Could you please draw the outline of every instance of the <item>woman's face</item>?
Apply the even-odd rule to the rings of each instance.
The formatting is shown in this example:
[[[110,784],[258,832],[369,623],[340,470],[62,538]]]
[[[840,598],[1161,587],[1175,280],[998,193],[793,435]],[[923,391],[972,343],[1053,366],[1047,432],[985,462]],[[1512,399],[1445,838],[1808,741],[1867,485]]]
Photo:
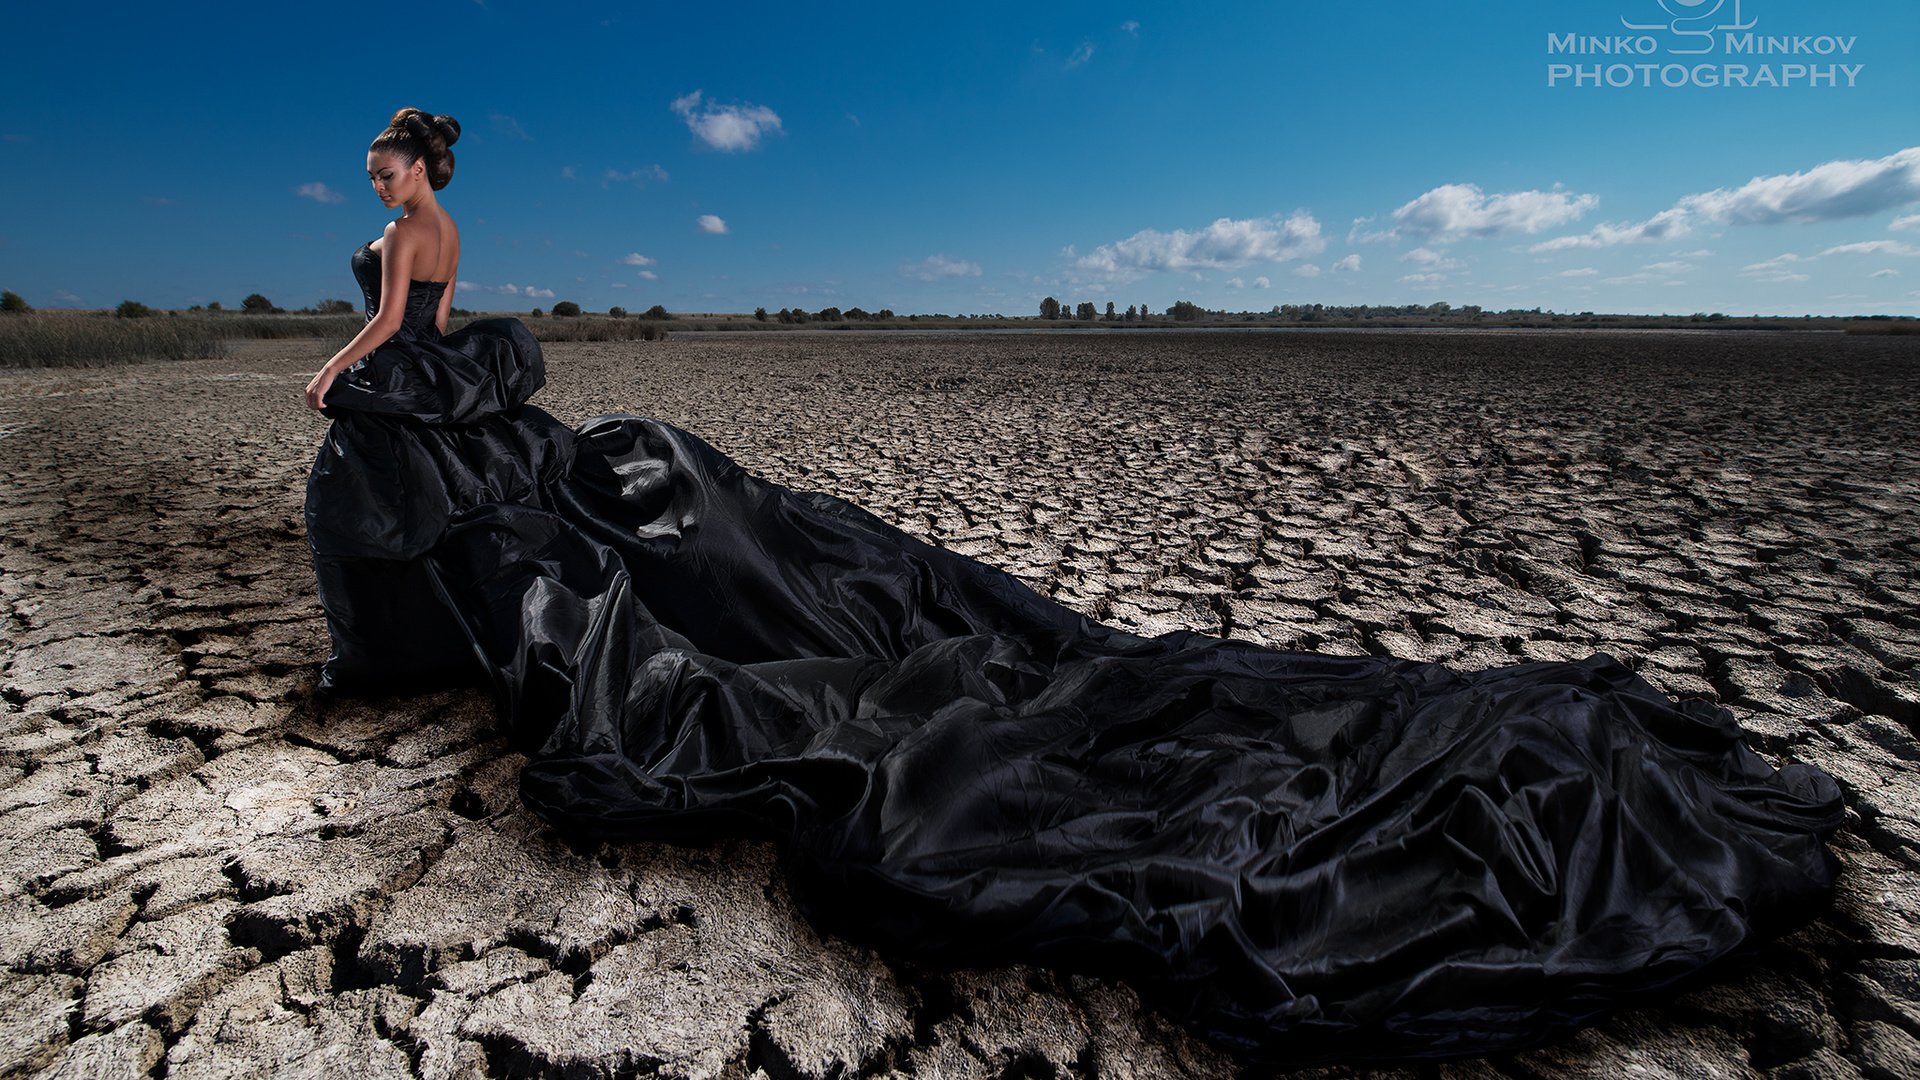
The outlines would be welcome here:
[[[399,155],[369,150],[367,164],[369,177],[375,192],[380,198],[383,204],[390,207],[407,203],[414,196],[416,184],[425,183],[423,160],[410,165]]]

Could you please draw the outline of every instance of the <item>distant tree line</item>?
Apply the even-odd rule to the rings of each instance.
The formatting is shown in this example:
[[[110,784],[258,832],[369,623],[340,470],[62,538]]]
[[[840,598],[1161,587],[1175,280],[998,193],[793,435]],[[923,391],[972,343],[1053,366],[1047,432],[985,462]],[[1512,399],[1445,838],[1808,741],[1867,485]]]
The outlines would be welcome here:
[[[1145,304],[1131,305],[1123,312],[1118,311],[1116,303],[1110,300],[1106,304],[1103,313],[1092,301],[1084,301],[1072,306],[1049,296],[1040,301],[1039,314],[1041,318],[1049,320],[1075,320],[1079,321],[1132,322],[1152,317]]]
[[[755,308],[754,315],[756,321],[766,322],[770,319],[786,324],[802,324],[812,321],[829,322],[852,321],[890,321],[897,317],[891,309],[883,308],[871,313],[857,306],[843,310],[835,306],[829,306],[812,313],[798,308],[783,308],[770,316],[764,307]]]
[[[582,317],[585,313],[578,303],[568,300],[563,300],[554,304],[550,311],[535,307],[529,314],[533,317]],[[640,314],[639,318],[649,320],[669,320],[676,317],[661,305],[656,304]],[[609,308],[606,315],[611,318],[622,319],[629,317],[629,312],[624,307],[616,305]]]
[[[1484,325],[1594,327],[1695,325],[1733,322],[1737,325],[1780,328],[1811,323],[1815,316],[1731,316],[1717,312],[1697,312],[1689,316],[1576,313],[1531,308],[1488,311],[1477,305],[1455,306],[1444,301],[1426,304],[1372,305],[1279,304],[1263,312],[1209,309],[1182,298],[1156,314],[1145,304],[1134,304],[1121,311],[1111,299],[1101,308],[1091,301],[1063,302],[1050,295],[1039,302],[1038,313],[1042,320],[1090,323],[1231,323],[1235,325],[1363,324],[1373,322],[1407,326]],[[947,315],[942,313],[898,315],[892,310],[829,306],[812,312],[796,307],[770,312],[764,306],[753,309],[753,320],[786,324],[908,321],[1005,320],[1004,315]],[[352,301],[328,298],[290,313],[256,291],[242,299],[238,312],[251,315],[350,315],[358,309]],[[17,292],[0,289],[0,316],[30,314],[34,310]],[[129,320],[167,313],[130,298],[113,309],[112,314]],[[564,299],[552,305],[551,316],[578,319],[586,314],[578,303]],[[1909,317],[1881,316],[1835,317],[1822,322],[1914,322]],[[657,303],[636,317],[651,324],[677,318]],[[187,307],[186,312],[220,314],[228,311],[217,301]],[[615,320],[633,318],[624,307],[612,306],[605,314]],[[585,324],[564,332],[591,334],[603,332]],[[471,318],[475,312],[454,306],[452,316]],[[543,318],[550,313],[534,307],[530,315]],[[665,328],[654,327],[655,335],[664,336]]]

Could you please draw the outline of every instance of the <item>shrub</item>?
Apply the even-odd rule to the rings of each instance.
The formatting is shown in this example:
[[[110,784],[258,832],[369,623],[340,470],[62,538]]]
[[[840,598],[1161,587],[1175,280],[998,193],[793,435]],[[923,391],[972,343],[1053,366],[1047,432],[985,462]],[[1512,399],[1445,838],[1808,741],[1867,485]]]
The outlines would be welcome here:
[[[31,312],[30,306],[16,293],[10,290],[0,291],[0,312],[11,314],[23,314]]]
[[[619,318],[624,318],[628,314],[625,308],[620,306],[614,306],[609,309],[608,313],[610,317]]]
[[[581,313],[581,308],[577,303],[563,299],[552,306],[551,314],[556,317],[578,317]]]
[[[543,317],[544,314],[541,308],[537,307],[531,310],[530,315],[531,317],[538,318]]]
[[[245,297],[242,302],[243,311],[256,314],[264,314],[277,312],[281,309],[274,306],[272,302],[262,295],[256,292]]]
[[[348,301],[336,299],[322,299],[317,306],[317,313],[325,315],[338,314],[348,314],[354,311],[354,305]]]
[[[764,306],[760,306],[755,309],[753,316],[756,321],[763,322],[768,321],[768,313]]]
[[[118,318],[140,318],[149,316],[153,313],[151,308],[140,302],[133,300],[124,300],[118,306],[115,313]]]
[[[210,312],[220,312],[224,310],[221,304],[217,301],[212,301],[207,304],[206,310]]]
[[[662,320],[670,319],[674,317],[661,305],[657,304],[651,307],[643,314],[646,319]]]

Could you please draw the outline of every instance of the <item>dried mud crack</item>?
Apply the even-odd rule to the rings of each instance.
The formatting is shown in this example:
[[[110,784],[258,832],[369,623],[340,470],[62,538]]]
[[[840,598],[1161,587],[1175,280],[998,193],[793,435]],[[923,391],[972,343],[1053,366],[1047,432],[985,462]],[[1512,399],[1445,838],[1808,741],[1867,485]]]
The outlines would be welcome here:
[[[571,423],[614,410],[656,415],[691,429],[772,480],[842,495],[922,536],[1001,567],[1094,617],[1142,631],[1193,628],[1287,648],[1409,656],[1466,668],[1612,652],[1670,693],[1703,695],[1732,708],[1763,754],[1816,764],[1838,777],[1858,818],[1835,842],[1843,873],[1833,908],[1803,930],[1551,1048],[1382,1074],[1464,1078],[1920,1076],[1920,439],[1920,342],[1823,334],[846,335],[686,336],[659,344],[551,346],[542,406]],[[299,398],[324,349],[307,342],[254,342],[221,359],[84,371],[0,372],[0,1077],[1216,1077],[1244,1070],[1143,1007],[1127,986],[1035,969],[927,971],[817,933],[797,914],[765,845],[567,847],[519,805],[516,757],[474,691],[321,706],[309,692],[327,644],[300,520],[305,474],[325,425]]]

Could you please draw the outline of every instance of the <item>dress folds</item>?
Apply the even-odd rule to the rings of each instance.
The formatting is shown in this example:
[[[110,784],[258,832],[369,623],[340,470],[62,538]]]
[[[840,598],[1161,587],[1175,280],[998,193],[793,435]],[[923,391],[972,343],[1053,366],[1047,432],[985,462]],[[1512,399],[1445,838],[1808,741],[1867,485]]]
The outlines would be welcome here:
[[[607,414],[570,428],[527,401],[545,379],[539,345],[516,319],[481,319],[446,337],[412,313],[403,332],[340,376],[325,400],[331,424],[310,476],[305,519],[333,644],[321,685],[337,692],[378,692],[460,681],[491,686],[510,734],[527,754],[522,797],[556,828],[587,838],[697,843],[725,835],[764,836],[780,845],[798,903],[819,926],[899,955],[945,965],[1031,961],[1128,980],[1161,1010],[1255,1061],[1436,1057],[1533,1045],[1809,917],[1826,898],[1835,866],[1824,844],[1845,814],[1833,779],[1804,764],[1775,769],[1747,747],[1730,713],[1700,699],[1671,700],[1610,656],[1464,672],[1404,659],[1291,653],[1182,631],[1148,638],[1090,621],[995,569],[915,538],[843,500],[762,481],[692,434],[656,419]]]

